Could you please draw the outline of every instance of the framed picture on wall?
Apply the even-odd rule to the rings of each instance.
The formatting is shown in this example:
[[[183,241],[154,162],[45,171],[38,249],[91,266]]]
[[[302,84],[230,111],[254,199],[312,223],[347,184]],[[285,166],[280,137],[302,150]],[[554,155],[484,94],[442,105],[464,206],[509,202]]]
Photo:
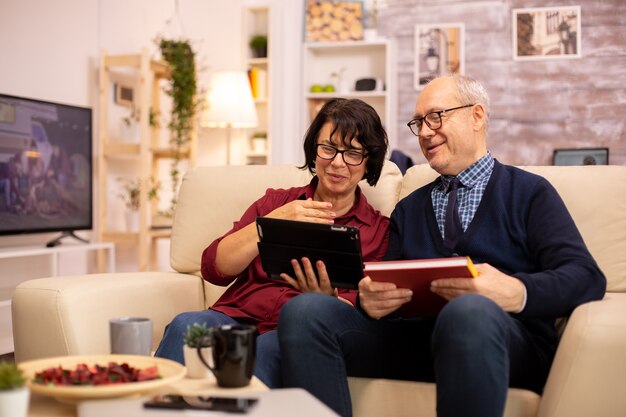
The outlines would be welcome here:
[[[304,42],[352,41],[363,40],[363,4],[361,0],[325,1],[306,0],[305,18],[304,27]]]
[[[420,90],[431,80],[439,76],[458,74],[464,74],[464,33],[465,27],[463,23],[454,23],[450,24],[440,24],[416,25],[414,33],[414,85],[416,90]]]
[[[512,21],[513,33],[513,60],[569,59],[581,57],[581,6],[563,6],[561,7],[550,7],[514,9]]]

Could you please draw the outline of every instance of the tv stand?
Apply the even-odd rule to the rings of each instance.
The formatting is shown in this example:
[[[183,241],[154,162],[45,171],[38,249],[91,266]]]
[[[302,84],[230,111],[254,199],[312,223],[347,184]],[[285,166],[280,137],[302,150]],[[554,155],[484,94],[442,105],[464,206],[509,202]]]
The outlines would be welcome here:
[[[72,237],[84,243],[90,243],[89,241],[80,237],[73,232],[75,231],[64,231],[61,236],[58,237],[46,243],[46,247],[51,248],[51,247],[55,247],[61,244],[62,244],[61,240],[66,237]]]

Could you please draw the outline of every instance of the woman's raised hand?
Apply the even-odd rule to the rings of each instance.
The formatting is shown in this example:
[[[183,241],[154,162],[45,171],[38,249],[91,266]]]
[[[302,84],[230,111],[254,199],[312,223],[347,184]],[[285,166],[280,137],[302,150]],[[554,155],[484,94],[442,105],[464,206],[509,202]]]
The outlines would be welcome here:
[[[310,198],[306,200],[294,200],[270,212],[266,217],[298,221],[302,221],[316,223],[333,224],[336,215],[332,210],[332,204],[328,202],[315,201]]]

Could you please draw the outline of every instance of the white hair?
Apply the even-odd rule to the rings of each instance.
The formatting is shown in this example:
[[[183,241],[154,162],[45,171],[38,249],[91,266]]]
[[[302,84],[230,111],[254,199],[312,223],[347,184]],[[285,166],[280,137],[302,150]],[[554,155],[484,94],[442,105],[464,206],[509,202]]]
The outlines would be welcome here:
[[[486,116],[485,122],[487,128],[490,114],[490,98],[485,88],[480,82],[473,78],[462,75],[456,75],[452,77],[458,89],[459,97],[460,102],[466,104],[476,104],[480,103],[484,108]]]

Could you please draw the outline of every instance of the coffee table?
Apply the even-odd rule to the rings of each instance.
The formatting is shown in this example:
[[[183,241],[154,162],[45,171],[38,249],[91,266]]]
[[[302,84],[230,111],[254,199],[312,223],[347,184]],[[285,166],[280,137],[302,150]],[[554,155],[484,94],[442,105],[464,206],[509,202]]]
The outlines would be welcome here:
[[[171,384],[153,393],[177,393],[187,395],[206,395],[229,396],[239,396],[250,393],[257,393],[269,391],[268,387],[266,386],[257,378],[254,375],[249,386],[241,388],[221,388],[216,385],[215,379],[190,379],[186,378]],[[77,405],[63,403],[53,398],[37,394],[31,393],[31,398],[28,417],[78,417]],[[137,403],[141,402],[140,398],[136,398]]]
[[[339,417],[334,412],[303,389],[294,388],[290,389],[279,389],[257,392],[246,392],[244,396],[258,399],[257,403],[246,413],[244,417]],[[243,414],[236,414],[220,411],[190,411],[155,409],[143,409],[143,399],[136,398],[134,399],[104,400],[84,402],[78,406],[78,417],[110,417],[114,416],[135,417],[180,417],[185,416],[230,417]],[[219,391],[220,396],[224,391]]]

